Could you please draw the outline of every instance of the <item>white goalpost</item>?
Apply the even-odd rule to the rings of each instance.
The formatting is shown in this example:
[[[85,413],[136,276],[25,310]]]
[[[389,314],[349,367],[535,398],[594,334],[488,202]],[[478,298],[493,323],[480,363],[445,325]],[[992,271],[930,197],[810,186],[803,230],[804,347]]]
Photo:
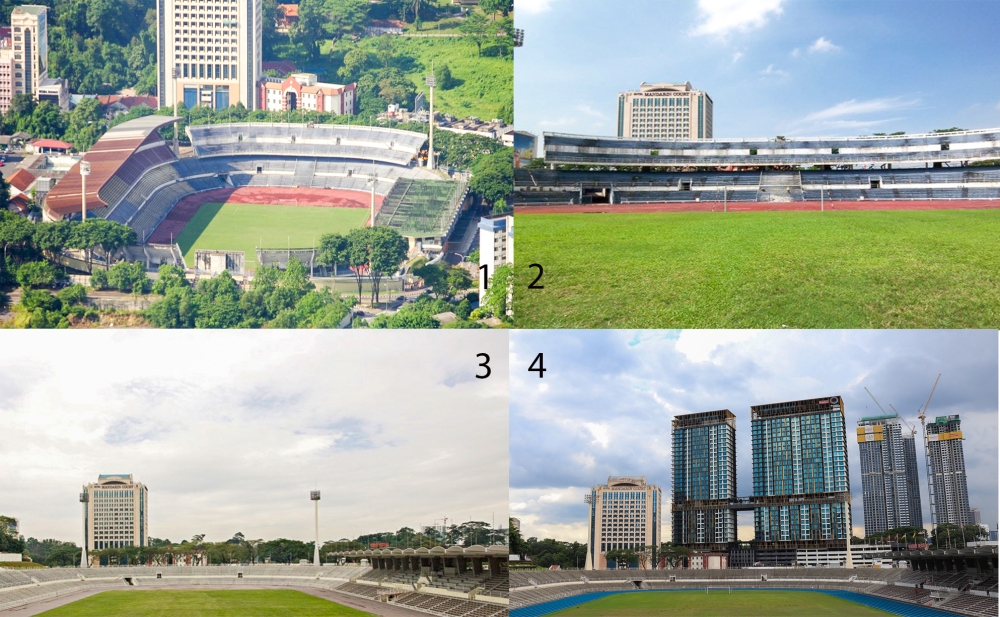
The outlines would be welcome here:
[[[706,588],[706,592],[707,594],[711,592],[713,590],[719,591],[726,590],[730,595],[732,592],[732,588],[730,587],[716,586],[718,587],[708,587]]]

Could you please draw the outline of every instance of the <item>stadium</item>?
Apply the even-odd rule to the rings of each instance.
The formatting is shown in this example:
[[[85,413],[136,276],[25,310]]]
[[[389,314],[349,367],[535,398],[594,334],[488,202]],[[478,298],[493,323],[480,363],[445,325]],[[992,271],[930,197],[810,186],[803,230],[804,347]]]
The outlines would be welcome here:
[[[516,169],[513,200],[519,221],[521,262],[545,267],[544,290],[528,292],[515,285],[515,298],[526,327],[851,328],[931,327],[990,327],[1000,312],[997,293],[1000,285],[990,264],[1000,257],[992,240],[1000,230],[1000,128],[907,135],[842,138],[657,141],[545,133],[544,166]],[[516,266],[518,277],[536,277],[538,271]]]
[[[733,210],[817,210],[831,202],[831,208],[853,209],[962,208],[1000,206],[1000,166],[968,167],[970,163],[1000,159],[1000,128],[904,136],[798,139],[709,140],[660,142],[545,133],[545,161],[551,170],[517,169],[515,176],[515,206],[596,206],[588,208],[525,208],[524,212],[560,212],[633,211],[628,204],[646,204],[642,211],[713,211],[723,204],[734,203]],[[585,166],[588,170],[555,170],[564,165]],[[633,172],[617,171],[618,166],[639,170]]]
[[[410,549],[380,549],[332,554],[338,565],[242,565],[190,566],[164,565],[16,570],[0,570],[0,615],[32,615],[61,606],[66,614],[115,614],[109,607],[129,606],[128,614],[140,614],[137,603],[154,614],[175,608],[184,595],[177,592],[196,592],[195,606],[212,606],[215,614],[240,615],[242,603],[249,602],[254,614],[351,615],[371,614],[397,616],[428,614],[457,617],[505,617],[508,613],[507,547],[477,545]],[[250,590],[274,592],[263,596],[246,594]]]
[[[511,571],[510,576],[511,617],[540,617],[544,615],[715,615],[719,614],[766,615],[900,615],[906,617],[941,617],[951,615],[982,617],[997,615],[996,546],[919,552],[921,556],[893,554],[892,559],[910,558],[915,568],[760,568],[709,570],[678,569],[570,571]]]
[[[224,268],[238,274],[258,263],[281,263],[275,254],[312,253],[322,233],[347,233],[350,229],[373,224],[393,227],[408,239],[412,251],[430,253],[457,249],[449,240],[468,245],[476,232],[465,180],[422,167],[418,162],[427,138],[421,133],[369,126],[259,123],[188,126],[191,154],[179,158],[158,131],[180,118],[154,115],[127,121],[109,130],[44,197],[43,214],[49,221],[80,216],[82,207],[90,215],[130,225],[141,244],[126,251],[128,258],[144,260],[151,269],[167,263],[214,274]]]

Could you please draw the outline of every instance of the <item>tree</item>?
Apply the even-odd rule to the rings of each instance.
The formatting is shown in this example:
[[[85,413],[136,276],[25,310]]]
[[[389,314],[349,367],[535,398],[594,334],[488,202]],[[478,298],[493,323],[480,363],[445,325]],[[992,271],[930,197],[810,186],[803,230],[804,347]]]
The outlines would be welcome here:
[[[346,237],[335,233],[330,234],[325,234],[320,237],[320,243],[319,252],[317,256],[317,262],[330,268],[331,275],[335,276],[336,272],[337,264],[348,262],[349,243]]]
[[[28,220],[19,216],[0,211],[0,245],[3,249],[3,262],[0,262],[0,274],[7,268],[7,260],[10,249],[26,245],[32,239],[33,233],[33,226]]]
[[[485,14],[490,16],[494,21],[497,13],[501,13],[505,18],[513,8],[513,0],[480,0],[478,6]]]
[[[509,523],[508,536],[509,554],[522,555],[525,555],[524,545],[519,528],[514,523],[513,518],[509,518]]]
[[[40,250],[51,260],[65,248],[69,245],[73,230],[76,223],[68,221],[55,221],[55,222],[39,224],[34,226],[33,240],[33,244]]]
[[[687,547],[674,545],[672,542],[666,542],[661,544],[659,553],[659,557],[663,559],[668,568],[675,568],[682,564],[684,560],[690,555],[690,551]]]
[[[346,53],[343,60],[343,64],[338,71],[338,76],[345,82],[355,81],[359,79],[366,70],[370,67],[371,61],[371,54],[363,48],[355,47]]]
[[[48,261],[35,261],[21,265],[17,271],[17,280],[20,286],[24,289],[32,289],[40,287],[50,287],[56,283],[57,275],[55,268]]]
[[[369,260],[369,252],[368,248],[370,243],[369,236],[372,228],[357,228],[348,233],[347,239],[348,245],[346,255],[346,261],[350,268],[355,278],[358,290],[358,299],[360,300],[362,296],[363,280],[368,272]]]
[[[481,308],[498,318],[509,321],[508,308],[513,288],[513,268],[509,263],[497,268],[490,278],[486,289],[481,300]]]
[[[391,62],[397,53],[396,48],[396,41],[394,36],[386,34],[377,37],[375,54],[384,69],[388,69]]]
[[[89,241],[93,242],[92,246],[99,246],[105,256],[106,271],[111,269],[112,255],[120,249],[136,243],[137,238],[135,230],[124,224],[100,218],[92,218],[82,223],[80,227],[89,229],[86,233]]]
[[[326,0],[326,13],[328,22],[327,29],[335,40],[346,34],[357,34],[361,32],[368,17],[369,0]]]
[[[471,277],[466,269],[459,267],[451,267],[448,272],[447,277],[447,281],[449,293],[449,297],[453,297],[460,292],[470,288],[472,285]]]
[[[509,148],[503,148],[477,160],[472,169],[473,176],[469,186],[471,190],[475,192],[496,209],[506,207],[507,201],[513,190],[513,150]]]
[[[615,549],[605,552],[605,558],[610,561],[615,561],[615,565],[616,569],[628,569],[633,562],[637,562],[639,558],[637,552],[632,549],[624,548],[626,549]]]
[[[480,13],[474,12],[467,16],[459,28],[465,39],[475,44],[477,48],[477,55],[481,57],[483,44],[487,41],[491,29],[489,22],[485,16]]]
[[[372,305],[378,304],[379,298],[380,284],[383,277],[395,273],[399,268],[401,262],[407,257],[408,243],[397,230],[389,227],[379,226],[370,229],[369,238],[369,263],[368,274],[372,287]]]
[[[325,0],[301,0],[298,6],[298,14],[299,18],[292,31],[292,37],[296,44],[302,46],[305,50],[307,58],[310,62],[315,62],[319,56],[319,47],[324,37],[327,20],[325,13]]]

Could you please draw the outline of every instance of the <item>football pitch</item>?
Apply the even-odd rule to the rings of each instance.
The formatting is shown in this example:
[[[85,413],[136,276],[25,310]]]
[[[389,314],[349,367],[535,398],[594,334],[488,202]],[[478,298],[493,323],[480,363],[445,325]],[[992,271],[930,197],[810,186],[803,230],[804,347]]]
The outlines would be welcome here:
[[[517,214],[518,249],[514,306],[520,328],[996,328],[1000,320],[1000,210],[929,210],[922,211],[582,214]],[[526,289],[538,274],[535,263],[543,265],[542,289]]]
[[[43,613],[47,617],[142,617],[172,614],[188,617],[269,617],[275,615],[333,617],[362,617],[370,614],[325,600],[299,591],[289,590],[158,590],[149,591],[137,590],[133,591],[106,591]]]
[[[189,267],[194,265],[194,253],[196,249],[231,250],[244,250],[246,268],[253,271],[257,266],[255,247],[272,248],[308,248],[318,246],[320,236],[327,233],[346,233],[365,224],[369,216],[368,208],[345,208],[240,204],[231,203],[223,204],[214,203],[201,206],[176,239]]]
[[[741,617],[798,617],[807,616],[882,617],[891,614],[822,593],[761,591],[740,591],[714,590],[710,592],[652,592],[616,594],[551,614],[552,617],[675,617],[716,617],[722,615],[737,615]]]

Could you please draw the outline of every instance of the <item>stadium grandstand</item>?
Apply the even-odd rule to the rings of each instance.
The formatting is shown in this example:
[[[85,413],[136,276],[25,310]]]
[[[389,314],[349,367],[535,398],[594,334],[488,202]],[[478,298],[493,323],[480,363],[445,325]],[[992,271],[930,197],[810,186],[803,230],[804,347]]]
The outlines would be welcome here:
[[[26,571],[0,569],[0,612],[64,598],[67,603],[79,599],[81,593],[107,590],[204,589],[294,589],[324,592],[323,596],[336,602],[339,595],[370,601],[365,610],[378,614],[375,602],[391,604],[396,610],[390,614],[411,613],[417,615],[421,613],[453,617],[507,617],[508,610],[506,570],[489,574],[488,570],[477,575],[474,584],[469,586],[469,576],[450,574],[451,566],[434,571],[435,564],[443,563],[436,551],[444,552],[463,563],[474,564],[480,556],[493,555],[489,548],[473,547],[423,549],[416,563],[422,563],[421,576],[412,581],[390,580],[364,563],[327,564],[322,566],[302,565],[138,566],[34,569]],[[499,587],[490,589],[493,582]]]
[[[1000,159],[1000,128],[917,135],[841,138],[749,140],[702,140],[686,142],[658,142],[545,133],[545,162],[550,169],[515,169],[515,206],[618,204],[734,203],[736,209],[755,209],[754,204],[849,202],[895,202],[899,204],[937,202],[984,202],[1000,200],[1000,167],[987,164]]]
[[[393,198],[391,214],[377,219],[409,235],[410,244],[424,250],[440,249],[463,221],[463,208],[469,205],[466,182],[420,166],[418,161],[427,137],[423,134],[381,127],[299,124],[246,123],[187,127],[192,155],[177,158],[158,130],[178,119],[166,116],[148,116],[123,123],[109,130],[51,190],[43,202],[44,217],[51,220],[79,217],[83,205],[88,214],[130,225],[143,245],[171,245],[202,204],[229,197],[242,203],[308,205],[343,205],[378,210],[400,180],[407,188],[396,192],[401,198]],[[91,164],[84,198],[80,165],[85,162]],[[408,191],[435,198],[424,204],[414,204]],[[166,263],[169,259],[157,257],[162,250],[156,249],[146,263]],[[186,206],[171,214],[177,204],[183,200]]]
[[[702,590],[719,587],[746,590],[793,590],[826,592],[896,614],[916,617],[955,614],[973,617],[997,616],[995,547],[992,548],[993,570],[961,570],[972,576],[959,575],[954,569],[958,562],[948,560],[954,556],[940,555],[939,566],[953,569],[944,572],[931,583],[928,573],[907,568],[868,568],[854,569],[832,568],[757,568],[710,570],[682,569],[570,571],[513,571],[509,574],[511,617],[537,617],[595,599],[610,592],[686,590]],[[995,585],[992,592],[967,584],[977,578]]]

